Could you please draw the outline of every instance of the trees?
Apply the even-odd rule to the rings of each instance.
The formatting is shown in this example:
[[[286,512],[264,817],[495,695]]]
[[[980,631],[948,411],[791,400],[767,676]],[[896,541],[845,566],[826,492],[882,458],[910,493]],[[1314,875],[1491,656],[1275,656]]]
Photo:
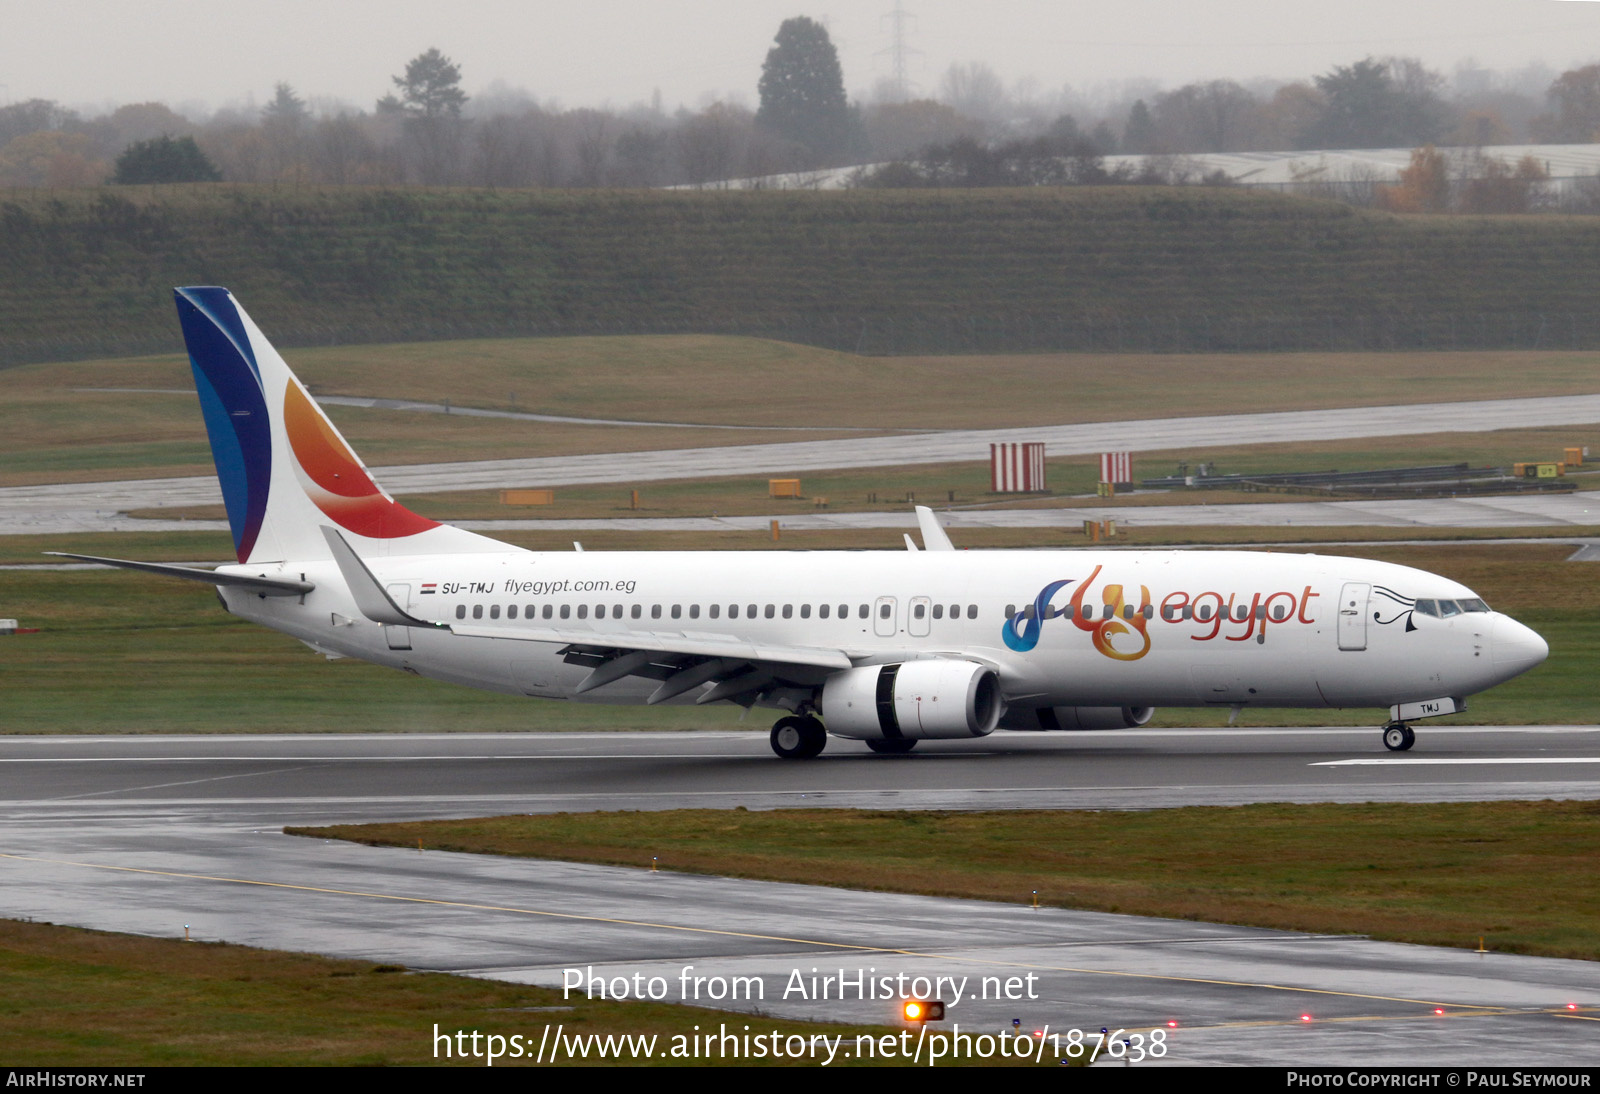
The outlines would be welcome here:
[[[461,70],[436,48],[431,48],[407,63],[404,75],[391,78],[401,93],[399,101],[389,97],[402,112],[414,118],[458,117],[468,97],[460,88]],[[380,109],[384,109],[385,101],[380,101]]]
[[[1364,148],[1426,145],[1438,140],[1447,128],[1445,107],[1437,92],[1442,80],[1413,59],[1397,58],[1382,60],[1370,57],[1349,66],[1338,67],[1314,80],[1323,97],[1323,108],[1298,137],[1301,148]]]
[[[1563,72],[1549,87],[1547,96],[1553,113],[1535,119],[1535,127],[1540,139],[1556,143],[1584,143],[1600,140],[1600,63]]]
[[[784,20],[778,31],[773,48],[767,53],[759,83],[760,103],[755,124],[776,136],[802,144],[826,160],[849,152],[854,138],[854,118],[846,98],[838,55],[825,28],[804,16]]]
[[[401,96],[388,95],[377,104],[379,114],[401,114],[405,120],[405,134],[410,160],[417,179],[424,184],[443,184],[456,181],[460,174],[463,159],[461,110],[468,97],[460,88],[461,70],[435,47],[407,62],[404,75],[391,78]]]
[[[221,180],[221,173],[199,148],[192,137],[185,136],[175,139],[166,135],[132,144],[117,157],[112,181],[116,184],[178,183],[187,182],[213,182]]]

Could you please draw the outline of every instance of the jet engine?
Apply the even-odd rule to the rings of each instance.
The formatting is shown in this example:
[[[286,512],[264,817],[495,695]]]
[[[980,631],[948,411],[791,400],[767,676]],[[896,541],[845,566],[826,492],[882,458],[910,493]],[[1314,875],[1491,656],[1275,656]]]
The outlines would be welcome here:
[[[981,737],[989,733],[997,726],[1004,706],[998,675],[993,669],[979,663],[958,659],[930,659],[852,669],[828,677],[821,694],[821,712],[829,733],[858,740],[904,740]]]
[[[1063,707],[1015,708],[1008,711],[1001,722],[1001,728],[1019,730],[1102,730],[1140,727],[1149,722],[1154,713],[1154,707]]]

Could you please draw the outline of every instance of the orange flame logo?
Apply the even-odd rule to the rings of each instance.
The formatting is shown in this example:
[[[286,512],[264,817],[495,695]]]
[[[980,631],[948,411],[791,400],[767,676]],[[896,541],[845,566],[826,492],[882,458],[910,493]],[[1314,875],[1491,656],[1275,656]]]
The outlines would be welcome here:
[[[1102,568],[1098,566],[1079,587],[1071,598],[1073,622],[1079,629],[1090,632],[1092,643],[1097,651],[1110,658],[1121,661],[1135,661],[1146,655],[1151,647],[1151,639],[1147,629],[1151,599],[1148,587],[1141,584],[1141,603],[1135,611],[1128,612],[1124,594],[1124,587],[1120,584],[1104,586],[1101,592],[1102,605],[1110,611],[1102,611],[1099,621],[1084,616],[1094,614],[1092,606],[1086,613],[1083,607],[1084,595]],[[1138,650],[1123,652],[1113,647],[1115,637],[1136,632],[1142,643]]]

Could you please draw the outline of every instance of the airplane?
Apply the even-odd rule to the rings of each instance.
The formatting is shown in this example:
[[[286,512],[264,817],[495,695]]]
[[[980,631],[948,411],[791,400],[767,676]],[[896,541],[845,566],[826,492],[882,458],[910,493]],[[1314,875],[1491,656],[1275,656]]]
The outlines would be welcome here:
[[[771,748],[785,760],[815,758],[831,736],[860,742],[876,753],[906,753],[922,740],[982,738],[997,730],[1061,731],[1141,727],[1158,707],[1271,708],[1389,707],[1382,743],[1395,752],[1413,747],[1412,721],[1465,710],[1466,697],[1524,673],[1547,658],[1546,641],[1453,580],[1397,564],[1309,554],[1151,550],[956,550],[930,509],[917,507],[922,549],[907,534],[903,551],[728,552],[533,552],[417,515],[385,493],[278,353],[224,287],[187,287],[174,294],[238,560],[215,570],[69,554],[73,558],[213,584],[225,611],[290,635],[330,657],[350,657],[475,688],[540,698],[607,703],[731,703],[783,712],[771,728]]]

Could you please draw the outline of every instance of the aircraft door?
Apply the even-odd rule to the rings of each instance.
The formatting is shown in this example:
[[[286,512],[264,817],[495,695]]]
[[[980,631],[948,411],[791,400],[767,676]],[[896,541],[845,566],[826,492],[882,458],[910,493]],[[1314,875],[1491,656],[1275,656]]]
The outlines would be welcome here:
[[[389,650],[408,651],[412,649],[409,627],[385,625],[384,631]],[[386,590],[390,598],[404,611],[409,611],[410,584],[394,584],[388,586]]]
[[[1367,649],[1367,617],[1370,583],[1344,583],[1341,591],[1337,622],[1338,648],[1343,651],[1359,651]]]
[[[897,632],[897,599],[893,597],[880,597],[876,600],[873,610],[874,631],[877,636],[884,637],[894,637]]]
[[[908,631],[912,637],[925,637],[929,635],[931,630],[931,599],[927,597],[914,597],[909,601]]]

